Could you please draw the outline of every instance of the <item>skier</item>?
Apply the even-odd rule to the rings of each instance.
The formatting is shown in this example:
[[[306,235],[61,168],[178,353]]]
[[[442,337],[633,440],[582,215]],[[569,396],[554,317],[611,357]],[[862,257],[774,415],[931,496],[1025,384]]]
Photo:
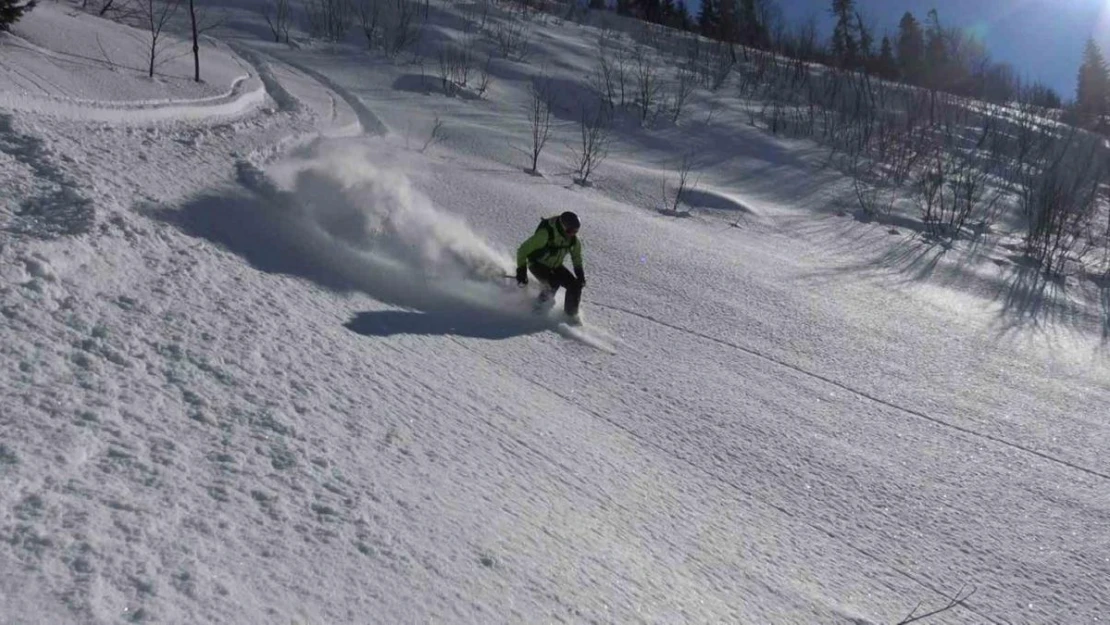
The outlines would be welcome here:
[[[519,246],[517,253],[516,280],[521,287],[528,285],[528,270],[544,285],[537,304],[541,304],[553,298],[559,287],[566,289],[564,312],[575,322],[579,322],[578,311],[582,290],[586,283],[582,258],[582,242],[576,237],[581,223],[575,213],[568,211],[560,215],[543,219],[532,236]],[[571,256],[574,271],[573,275],[563,264],[568,252]]]

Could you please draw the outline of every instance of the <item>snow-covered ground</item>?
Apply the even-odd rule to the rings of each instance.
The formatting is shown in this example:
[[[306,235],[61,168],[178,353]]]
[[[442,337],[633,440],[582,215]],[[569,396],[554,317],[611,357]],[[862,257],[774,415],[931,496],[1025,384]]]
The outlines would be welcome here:
[[[698,98],[679,122],[644,130],[624,125],[592,188],[572,185],[566,145],[577,140],[576,94],[592,59],[597,29],[569,23],[533,24],[528,62],[492,61],[492,84],[482,98],[444,97],[433,69],[344,46],[273,44],[260,17],[235,12],[208,51],[205,84],[192,84],[189,62],[149,82],[139,61],[67,61],[124,38],[118,26],[61,3],[42,3],[0,45],[0,623],[815,623],[888,624],[942,607],[965,585],[966,602],[929,620],[938,623],[1102,623],[1110,610],[1110,379],[1099,302],[1063,301],[997,251],[936,251],[901,231],[836,215],[850,188],[811,143],[776,140],[749,126],[741,109]],[[582,215],[588,283],[581,330],[527,313],[527,301],[505,278],[515,247],[544,216],[571,209]],[[526,174],[528,84],[543,70],[558,88],[556,133],[540,160],[541,177]],[[662,214],[661,184],[691,151],[699,158],[699,184],[689,219]],[[424,43],[459,38],[467,7],[434,3]],[[441,139],[424,147],[438,118]]]

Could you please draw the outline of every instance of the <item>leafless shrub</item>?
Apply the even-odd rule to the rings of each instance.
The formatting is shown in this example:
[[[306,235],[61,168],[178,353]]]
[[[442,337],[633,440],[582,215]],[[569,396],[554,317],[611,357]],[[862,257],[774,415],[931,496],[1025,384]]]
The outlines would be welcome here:
[[[379,29],[383,26],[382,11],[382,3],[378,0],[357,0],[355,7],[359,24],[367,41],[368,48],[372,50],[376,48],[379,44]],[[286,0],[277,0],[282,1],[288,2]]]
[[[976,589],[974,587],[964,595],[965,584],[953,597],[949,598],[949,603],[942,607],[920,615],[916,615],[917,610],[922,606],[920,602],[907,616],[897,623],[897,625],[906,625],[926,619],[948,611],[964,604],[974,593]]]
[[[139,6],[142,20],[149,33],[149,56],[148,77],[153,78],[157,66],[163,59],[162,36],[166,26],[173,17],[180,5],[180,0],[172,0],[168,2],[157,3],[153,0],[143,0]]]
[[[691,190],[697,186],[697,179],[691,185],[690,178],[694,165],[693,157],[691,153],[684,154],[679,166],[677,184],[672,192],[668,187],[668,181],[664,179],[662,187],[664,211],[672,215],[688,214],[689,210],[680,212],[679,207],[683,200],[687,191]]]
[[[654,112],[661,88],[658,68],[647,47],[640,44],[634,51],[636,90],[636,103],[640,109],[642,123],[646,123],[650,115]]]
[[[946,182],[950,196],[947,210],[941,214],[937,234],[950,238],[956,238],[967,224],[974,220],[986,227],[993,218],[993,209],[1001,197],[1001,191],[996,187],[992,189],[989,184],[993,178],[992,161],[972,154],[957,152],[952,160]]]
[[[529,50],[529,38],[530,32],[527,24],[519,20],[510,19],[498,21],[493,27],[490,36],[504,58],[515,61],[523,61],[527,58]]]
[[[108,17],[110,13],[112,19],[128,24],[135,25],[142,22],[142,17],[145,10],[142,0],[104,0],[96,11],[99,17]],[[84,0],[82,6],[82,10],[89,10],[89,0]]]
[[[351,25],[353,8],[350,0],[302,0],[303,8],[308,24],[309,33],[313,36],[331,42],[338,42],[344,39]]]
[[[470,46],[447,43],[440,50],[438,58],[439,62],[438,69],[444,93],[449,96],[454,95],[458,88],[467,88],[473,65],[473,52]]]
[[[419,39],[421,24],[418,19],[419,5],[411,0],[355,0],[354,13],[365,36],[370,49],[380,49],[390,58],[394,57]]]
[[[944,204],[945,198],[944,191],[946,180],[947,164],[942,154],[937,154],[931,161],[930,165],[921,175],[915,185],[915,190],[920,198],[921,218],[928,232],[932,234],[939,234],[939,225],[942,221],[941,215],[944,211]]]
[[[598,63],[594,75],[594,88],[606,101],[611,110],[618,106],[622,107],[626,106],[629,56],[626,49],[611,33],[603,32],[598,41]]]
[[[479,82],[476,91],[479,97],[483,97],[488,90],[492,82],[491,73],[490,71],[493,60],[492,55],[487,55],[486,62],[480,67]]]
[[[424,154],[431,146],[440,142],[444,139],[443,128],[444,124],[437,114],[434,121],[428,137],[419,151]]]
[[[262,13],[272,33],[275,42],[282,42],[289,43],[289,34],[291,25],[292,13],[289,0],[267,0],[262,9]]]
[[[1106,155],[1096,137],[1078,138],[1077,131],[1073,131],[1066,142],[1058,148],[1056,156],[1039,171],[1027,177],[1020,190],[1020,202],[1027,221],[1026,246],[1027,252],[1040,263],[1047,275],[1063,274],[1065,261],[1085,239],[1084,235],[1093,230],[1093,219],[1097,212],[1101,186],[1106,176]]]
[[[685,104],[693,93],[696,87],[696,76],[692,71],[684,67],[676,70],[674,85],[674,90],[671,95],[670,111],[672,122],[677,123]]]
[[[530,173],[538,174],[538,159],[550,136],[553,100],[554,96],[549,78],[545,75],[531,82],[530,89],[530,98],[529,117],[531,128],[531,166]]]
[[[582,106],[580,121],[580,142],[577,147],[572,147],[573,155],[577,176],[574,180],[576,184],[587,186],[592,175],[608,155],[611,136],[610,129],[609,109],[604,103],[599,101],[592,112],[586,105]]]
[[[422,24],[418,19],[419,11],[418,5],[410,0],[384,0],[386,3],[383,48],[387,56],[391,58],[396,56],[420,39]]]

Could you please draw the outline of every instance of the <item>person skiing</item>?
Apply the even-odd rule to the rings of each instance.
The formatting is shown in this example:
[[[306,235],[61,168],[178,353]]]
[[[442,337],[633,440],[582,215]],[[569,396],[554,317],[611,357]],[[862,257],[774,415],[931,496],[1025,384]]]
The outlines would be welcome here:
[[[552,299],[559,288],[566,289],[564,312],[577,322],[581,294],[586,282],[582,257],[582,242],[577,236],[581,221],[574,212],[567,211],[559,215],[543,219],[532,235],[519,246],[517,253],[516,281],[522,287],[527,285],[529,270],[544,286],[538,304]],[[569,252],[574,270],[573,274],[562,263]]]

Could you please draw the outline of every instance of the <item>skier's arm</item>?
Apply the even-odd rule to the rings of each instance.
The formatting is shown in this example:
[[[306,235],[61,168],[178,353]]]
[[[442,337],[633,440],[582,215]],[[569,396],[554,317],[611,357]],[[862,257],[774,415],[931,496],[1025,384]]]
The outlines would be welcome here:
[[[544,248],[548,242],[548,235],[545,229],[540,229],[523,243],[519,247],[517,253],[517,267],[526,267],[528,262],[528,257],[535,252]]]

